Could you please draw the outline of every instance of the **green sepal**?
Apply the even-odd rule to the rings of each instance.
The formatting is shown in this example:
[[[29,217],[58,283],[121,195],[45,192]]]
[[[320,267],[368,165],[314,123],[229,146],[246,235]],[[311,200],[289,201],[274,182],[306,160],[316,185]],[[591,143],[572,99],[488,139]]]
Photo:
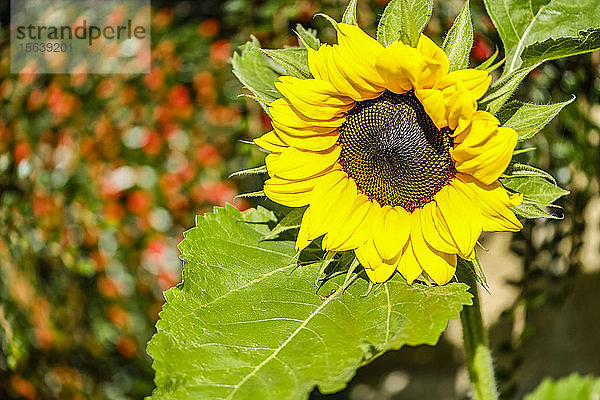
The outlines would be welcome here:
[[[574,97],[569,100],[554,104],[542,105],[526,103],[519,101],[512,101],[503,105],[496,114],[496,116],[502,125],[515,129],[518,134],[518,141],[520,142],[531,138],[552,120],[564,107],[572,102],[576,98]]]
[[[525,218],[562,218],[562,216],[558,216],[548,212],[544,209],[549,207],[560,208],[552,203],[561,197],[569,194],[569,191],[561,188],[542,174],[533,175],[521,176],[502,177],[499,179],[503,186],[511,191],[523,194],[523,201],[521,205],[510,208],[518,215]],[[534,171],[535,169],[529,170]]]
[[[467,271],[470,275],[474,277],[476,282],[477,282],[483,287],[488,290],[487,278],[486,277],[483,269],[477,257],[472,260],[468,260],[458,257],[458,264],[459,264],[458,268],[462,268]]]
[[[264,174],[268,172],[267,169],[266,165],[265,165],[257,167],[243,170],[242,170],[231,173],[228,177],[228,178],[232,178],[234,177],[247,175]]]
[[[495,82],[488,90],[484,96],[478,101],[479,108],[494,114],[500,109],[513,93],[522,81],[537,65],[533,65],[519,69]]]
[[[251,40],[240,47],[240,52],[235,52],[232,59],[233,73],[244,86],[250,90],[263,109],[268,113],[268,104],[273,101],[281,97],[274,84],[280,75],[285,74],[285,70],[280,66],[276,64],[262,53],[260,49],[260,42],[252,35]]]
[[[442,47],[448,56],[450,65],[450,71],[453,71],[468,68],[470,54],[473,44],[473,27],[469,2],[471,0],[467,0],[456,18],[443,43]]]
[[[297,24],[295,30],[296,35],[297,35],[301,46],[307,49],[310,48],[314,50],[318,50],[321,45],[320,39],[317,36],[316,30],[309,28],[304,28],[301,24]]]
[[[525,164],[515,163],[511,163],[501,177],[502,178],[515,178],[530,177],[535,176],[547,179],[556,185],[556,180],[552,175],[547,172],[531,166]]]
[[[395,41],[400,39],[406,44],[415,46],[419,36],[429,21],[433,10],[433,0],[391,0],[386,7],[379,22],[377,30],[377,39],[385,48]]]
[[[350,0],[343,14],[341,22],[344,23],[352,25],[356,25],[357,23],[357,0]]]
[[[263,190],[258,191],[246,193],[243,193],[236,195],[236,198],[250,198],[265,197],[265,194]]]
[[[273,230],[263,237],[262,240],[270,240],[274,239],[278,237],[283,233],[292,230],[300,228],[302,219],[305,212],[308,206],[304,206],[306,207],[301,207],[292,209],[288,214],[283,217],[273,229]]]
[[[497,47],[495,51],[488,59],[487,59],[477,66],[476,65],[475,69],[480,70],[486,70],[490,72],[494,70],[496,68],[492,69],[491,70],[492,65],[497,58],[499,53],[499,51]]]
[[[309,69],[308,62],[308,50],[305,48],[293,47],[295,48],[273,49],[261,49],[262,52],[271,58],[286,69],[286,75],[293,76],[302,79],[309,79],[313,77]]]

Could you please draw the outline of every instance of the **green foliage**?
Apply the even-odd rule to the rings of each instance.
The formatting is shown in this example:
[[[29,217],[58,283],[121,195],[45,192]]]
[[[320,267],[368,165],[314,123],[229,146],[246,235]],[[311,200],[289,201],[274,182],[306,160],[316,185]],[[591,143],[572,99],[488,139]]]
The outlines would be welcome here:
[[[295,31],[299,39],[301,45],[306,48],[311,48],[317,51],[321,44],[320,40],[317,36],[316,31],[312,29],[308,29],[304,28],[301,24],[297,24]]]
[[[596,0],[581,0],[577,1],[561,0],[541,0],[535,1],[507,0],[484,0],[487,10],[497,29],[504,44],[506,56],[506,67],[503,75],[510,74],[522,66],[530,66],[547,60],[565,57],[593,50],[600,47],[600,32],[597,25],[600,18],[600,3]]]
[[[283,49],[276,49],[272,50],[268,49],[261,49],[263,53],[270,57],[279,64],[284,67],[287,75],[293,76],[302,79],[308,79],[313,77],[309,69],[308,62],[308,50],[305,48],[285,48]]]
[[[385,8],[377,29],[377,39],[385,48],[393,42],[400,39],[405,43],[415,46],[419,35],[428,23],[432,14],[433,4],[433,0],[391,0]]]
[[[573,374],[569,376],[556,381],[549,378],[545,379],[535,391],[525,397],[524,400],[590,400],[600,398],[600,379],[590,375],[584,376],[577,374]]]
[[[240,47],[240,52],[234,53],[232,61],[233,73],[246,88],[250,90],[266,112],[268,112],[268,104],[281,96],[275,87],[274,83],[280,75],[285,74],[285,69],[274,63],[261,52],[259,40],[252,36],[251,40]]]
[[[517,167],[517,163],[508,169],[519,171],[527,170],[527,174],[515,175],[500,178],[501,183],[508,189],[523,194],[523,201],[521,205],[511,208],[518,215],[525,218],[560,218],[560,216],[547,212],[544,208],[553,206],[552,203],[561,197],[570,193],[547,179],[547,174],[532,167]]]
[[[263,240],[271,240],[279,237],[282,233],[300,228],[302,219],[307,207],[298,207],[300,208],[295,208],[282,218],[272,231],[263,237]]]
[[[532,44],[524,49],[521,56],[525,63],[533,63],[575,55],[600,49],[600,28],[592,28],[585,30],[579,31],[577,37],[564,37],[557,39],[550,38],[542,42]]]
[[[297,263],[293,242],[260,240],[270,232],[268,225],[274,222],[273,214],[263,209],[252,210],[242,214],[229,205],[197,219],[197,226],[186,232],[180,247],[184,264],[184,282],[166,293],[167,300],[157,325],[158,331],[147,348],[154,359],[156,389],[152,398],[183,398],[244,399],[271,398],[304,399],[316,384],[323,393],[341,390],[365,360],[369,360],[387,350],[424,343],[435,344],[450,318],[456,318],[463,305],[471,304],[466,285],[455,283],[440,287],[428,287],[420,284],[408,285],[398,274],[366,297],[360,296],[368,290],[368,282],[357,275],[332,278],[317,289],[313,283],[320,266],[319,259]]]
[[[357,23],[357,0],[350,0],[346,8],[342,17],[342,21],[341,22],[352,25],[356,25]]]
[[[467,0],[454,22],[443,43],[443,49],[448,56],[450,63],[450,71],[453,71],[468,68],[469,58],[473,42],[473,27],[469,2],[471,0]]]
[[[531,67],[526,67],[516,70],[500,79],[492,85],[490,87],[485,95],[478,101],[479,108],[487,111],[495,115],[517,88],[523,80],[536,66],[529,66]]]
[[[572,102],[575,98],[563,102],[552,104],[542,105],[525,103],[520,101],[512,101],[502,106],[496,115],[502,125],[513,128],[518,132],[518,141],[523,141],[531,138],[552,120],[564,107]]]

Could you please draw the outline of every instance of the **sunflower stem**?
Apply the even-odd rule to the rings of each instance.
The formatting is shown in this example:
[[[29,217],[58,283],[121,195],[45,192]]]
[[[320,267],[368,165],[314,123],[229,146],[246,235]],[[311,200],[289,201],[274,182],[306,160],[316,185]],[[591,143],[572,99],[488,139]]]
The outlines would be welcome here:
[[[484,326],[482,318],[476,278],[472,272],[466,269],[458,268],[457,273],[459,281],[469,285],[469,291],[472,295],[473,305],[464,307],[460,315],[463,333],[463,338],[465,358],[468,369],[472,392],[472,396],[474,400],[497,400],[498,398],[492,359],[488,344],[487,333]]]

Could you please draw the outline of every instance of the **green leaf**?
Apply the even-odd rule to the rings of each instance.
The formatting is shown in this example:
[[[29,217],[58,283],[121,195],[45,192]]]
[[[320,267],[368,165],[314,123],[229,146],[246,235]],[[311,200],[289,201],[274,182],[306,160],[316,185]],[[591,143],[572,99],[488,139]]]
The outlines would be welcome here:
[[[256,99],[268,114],[268,104],[281,96],[273,84],[279,76],[285,73],[279,66],[275,64],[261,52],[259,40],[252,36],[250,41],[240,47],[241,52],[235,52],[232,59],[233,73],[244,86],[251,91]]]
[[[230,206],[197,218],[197,227],[186,232],[180,246],[184,264],[183,283],[165,293],[166,301],[157,324],[157,332],[148,345],[148,351],[153,358],[156,388],[151,397],[155,399],[305,399],[316,385],[324,394],[341,390],[364,362],[389,349],[397,349],[404,345],[435,344],[450,318],[457,318],[462,306],[471,302],[466,285],[455,282],[444,286],[408,285],[399,274],[365,297],[361,297],[368,289],[367,280],[353,278],[351,286],[341,286],[344,276],[330,278],[316,294],[314,281],[320,267],[319,263],[297,266],[295,258],[295,251],[293,242],[259,240],[270,232],[267,224],[243,222],[254,210],[242,214]]]
[[[478,102],[480,108],[494,114],[500,109],[513,93],[521,82],[527,75],[531,71],[538,65],[532,65],[534,66],[525,67],[515,71],[508,75],[503,77],[492,85],[484,96]]]
[[[284,232],[295,229],[297,229],[300,227],[303,216],[308,206],[304,206],[306,207],[295,208],[286,215],[277,225],[274,229],[262,238],[262,240],[271,240],[276,238]]]
[[[357,23],[357,0],[350,0],[344,12],[341,22],[352,25],[356,25]]]
[[[463,268],[471,274],[474,278],[476,282],[483,286],[486,290],[488,289],[487,280],[483,269],[477,257],[472,260],[466,260],[460,257],[458,257],[459,268]]]
[[[516,177],[500,178],[501,183],[507,188],[515,192],[522,193],[524,198],[541,206],[546,206],[551,205],[554,201],[563,196],[569,194],[569,191],[563,189],[555,184],[540,176],[528,176],[524,177]]]
[[[554,177],[548,173],[544,171],[528,165],[517,163],[511,163],[503,174],[502,178],[508,178],[529,177],[536,176],[541,177],[550,181],[556,184]]]
[[[495,60],[496,60],[499,53],[498,49],[496,48],[495,52],[486,60],[477,66],[476,65],[475,69],[482,70],[486,70],[490,71],[490,69]],[[503,62],[502,59],[501,62]]]
[[[309,69],[308,62],[308,50],[305,48],[286,48],[284,49],[261,49],[263,53],[270,57],[279,64],[285,68],[286,74],[302,79],[308,79],[313,77]]]
[[[504,105],[496,114],[496,116],[502,125],[513,128],[518,132],[518,141],[523,141],[531,138],[552,120],[564,107],[572,102],[575,98],[560,103],[545,105],[530,104],[519,101],[512,101]]]
[[[562,215],[558,216],[550,213],[545,210],[540,206],[535,204],[529,203],[524,200],[523,203],[517,206],[511,207],[511,209],[516,215],[526,219],[546,218],[553,219],[562,219]]]
[[[591,29],[579,31],[577,37],[562,37],[558,39],[550,38],[542,42],[535,43],[525,48],[521,54],[524,64],[528,64],[550,60],[584,53],[600,49],[600,28],[593,28]]]
[[[554,382],[551,378],[546,378],[538,388],[531,394],[525,396],[524,400],[588,400],[600,398],[600,378],[594,377],[590,375],[584,376],[575,373],[567,377]]]
[[[268,172],[267,169],[266,165],[265,165],[254,168],[246,169],[247,170],[242,170],[231,173],[228,177],[230,178],[234,177],[247,175],[264,174]]]
[[[433,4],[433,0],[391,0],[386,7],[379,22],[377,32],[377,39],[385,48],[393,42],[400,39],[407,44],[415,44],[415,33],[417,41],[419,35],[428,23],[432,14]]]
[[[453,71],[468,68],[469,61],[469,57],[473,44],[473,27],[469,2],[471,0],[467,0],[454,22],[443,43],[443,49],[448,56],[450,63],[450,71]]]
[[[578,0],[574,1],[562,0],[484,0],[487,10],[497,29],[504,44],[507,63],[504,74],[509,74],[521,67],[536,64],[549,59],[564,57],[595,49],[599,47],[598,21],[600,21],[600,2],[596,0]]]
[[[316,30],[310,28],[306,29],[301,24],[297,24],[295,31],[299,39],[301,46],[302,46],[308,49],[309,48],[316,50],[320,47],[321,43],[317,35]]]

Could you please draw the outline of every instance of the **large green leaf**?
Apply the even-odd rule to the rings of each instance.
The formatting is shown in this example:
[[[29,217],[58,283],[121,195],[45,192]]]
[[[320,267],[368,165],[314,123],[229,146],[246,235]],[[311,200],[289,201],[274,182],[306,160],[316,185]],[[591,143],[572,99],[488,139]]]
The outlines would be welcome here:
[[[453,71],[468,68],[469,57],[473,44],[473,27],[469,2],[471,0],[467,0],[454,22],[443,43],[443,48],[448,56],[450,63],[450,71]]]
[[[440,287],[429,287],[417,284],[410,286],[398,274],[365,297],[369,285],[364,279],[355,277],[351,286],[341,286],[345,276],[329,279],[318,292],[314,284],[320,264],[296,265],[294,243],[277,241],[260,241],[269,231],[267,224],[275,222],[272,215],[263,209],[241,213],[230,206],[197,218],[197,227],[187,231],[180,247],[184,264],[183,283],[165,293],[166,301],[157,324],[157,333],[149,343],[148,350],[154,361],[156,389],[151,396],[156,399],[304,399],[316,384],[323,393],[341,390],[364,362],[389,349],[396,349],[406,344],[436,343],[450,318],[456,318],[463,306],[471,301],[465,284],[453,283]]]
[[[240,47],[240,52],[235,52],[232,59],[233,71],[235,75],[244,86],[251,91],[255,98],[260,103],[264,110],[268,112],[268,104],[281,96],[276,89],[274,83],[279,76],[286,73],[284,68],[275,63],[262,53],[260,49],[260,42],[253,36],[251,40]]]
[[[425,27],[428,23],[432,14],[433,4],[433,0],[391,0],[386,7],[379,22],[377,32],[377,40],[386,47],[396,40],[401,39],[409,45],[414,40],[414,35],[418,35]]]
[[[524,103],[520,101],[512,101],[504,105],[496,114],[496,116],[502,125],[513,128],[517,131],[518,135],[519,141],[523,141],[531,138],[554,118],[564,107],[572,102],[575,99],[573,98],[564,102],[554,104],[542,105]]]
[[[506,54],[505,75],[518,69],[521,65],[528,66],[547,60],[577,54],[599,48],[600,44],[600,30],[598,30],[600,18],[600,0],[484,0],[487,9],[503,41]]]
[[[600,398],[600,378],[594,377],[590,375],[586,376],[581,376],[577,374],[573,374],[568,377],[555,381],[549,378],[545,379],[539,387],[532,393],[526,396],[523,400],[591,400]]]

